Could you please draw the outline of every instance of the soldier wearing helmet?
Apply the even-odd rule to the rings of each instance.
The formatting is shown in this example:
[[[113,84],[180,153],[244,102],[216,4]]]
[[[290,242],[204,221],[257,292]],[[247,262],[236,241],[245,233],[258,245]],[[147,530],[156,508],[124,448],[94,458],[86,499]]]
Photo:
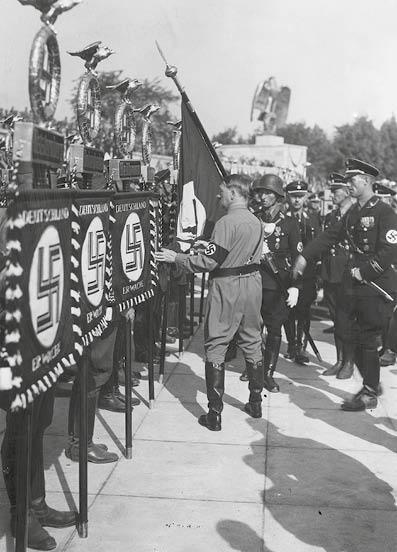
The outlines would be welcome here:
[[[260,202],[260,209],[255,213],[263,223],[265,235],[263,246],[264,255],[261,262],[262,292],[261,314],[267,333],[263,351],[264,369],[264,386],[271,392],[279,392],[279,387],[273,377],[278,358],[281,341],[281,327],[288,317],[289,307],[294,307],[298,298],[298,289],[296,285],[292,286],[291,269],[295,259],[302,249],[299,228],[297,221],[283,212],[283,200],[284,196],[283,183],[280,177],[274,174],[267,174],[253,182],[252,189],[255,199]],[[269,264],[269,257],[280,277],[276,277]],[[246,382],[246,373],[242,373],[241,379]],[[287,288],[290,296],[285,300],[285,292]]]

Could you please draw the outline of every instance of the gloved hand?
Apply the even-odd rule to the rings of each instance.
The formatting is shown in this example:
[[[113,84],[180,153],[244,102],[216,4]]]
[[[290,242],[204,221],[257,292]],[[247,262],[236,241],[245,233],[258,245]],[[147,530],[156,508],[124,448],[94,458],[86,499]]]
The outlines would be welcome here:
[[[288,297],[286,301],[288,307],[292,308],[296,306],[298,300],[299,294],[299,289],[295,287],[291,287],[287,289],[288,293]]]

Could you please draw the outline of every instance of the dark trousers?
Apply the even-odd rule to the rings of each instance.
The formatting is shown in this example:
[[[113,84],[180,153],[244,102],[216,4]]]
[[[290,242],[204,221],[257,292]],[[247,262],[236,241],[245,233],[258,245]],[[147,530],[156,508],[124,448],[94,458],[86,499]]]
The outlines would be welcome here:
[[[341,283],[332,283],[324,281],[323,285],[324,293],[324,300],[326,304],[329,311],[330,317],[332,321],[335,325],[336,309],[338,290],[341,286]]]
[[[384,300],[381,296],[367,296],[345,295],[344,300],[338,303],[339,308],[337,309],[336,322],[338,331],[343,339],[354,344],[356,350],[355,361],[363,377],[363,384],[376,391],[378,387],[380,367],[377,349],[377,337],[382,334],[383,328],[386,326],[389,314],[389,309]]]
[[[261,314],[264,326],[267,330],[269,336],[281,336],[281,327],[288,318],[289,310],[287,306],[285,298],[281,290],[263,289],[262,292]]]
[[[55,393],[55,385],[45,393],[34,399],[31,426],[32,438],[31,461],[30,486],[30,499],[33,500],[39,499],[45,496],[44,461],[43,456],[43,438],[46,428],[50,426],[53,416]],[[7,411],[6,422],[6,428],[1,449],[1,454],[3,474],[6,487],[10,502],[12,507],[16,505],[16,496],[17,474],[16,470],[17,458],[17,445],[18,437],[24,432],[22,413],[15,414]]]
[[[310,328],[311,306],[316,297],[316,282],[315,278],[303,279],[302,286],[299,292],[299,296],[297,304],[293,309],[289,309],[288,319],[288,323],[291,327],[295,328],[298,322],[298,328],[305,328],[308,332]],[[295,334],[294,330],[293,334]]]

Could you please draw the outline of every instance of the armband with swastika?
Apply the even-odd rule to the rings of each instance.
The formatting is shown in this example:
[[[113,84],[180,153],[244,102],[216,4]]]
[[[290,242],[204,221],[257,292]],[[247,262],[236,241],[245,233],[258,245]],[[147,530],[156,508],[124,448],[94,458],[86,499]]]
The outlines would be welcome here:
[[[207,246],[204,252],[204,255],[212,259],[218,263],[218,264],[222,264],[226,258],[229,252],[225,249],[218,245],[212,242],[210,242]]]

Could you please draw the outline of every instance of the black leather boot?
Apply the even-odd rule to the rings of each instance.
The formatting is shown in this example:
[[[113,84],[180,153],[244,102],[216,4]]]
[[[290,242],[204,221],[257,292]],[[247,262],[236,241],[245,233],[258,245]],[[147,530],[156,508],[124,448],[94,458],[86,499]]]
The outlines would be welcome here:
[[[88,462],[97,463],[110,463],[118,460],[118,455],[108,451],[106,445],[98,445],[93,443],[93,438],[98,392],[92,391],[88,393],[87,402],[87,421],[88,451]],[[79,462],[79,433],[80,415],[79,400],[80,402],[79,392],[75,392],[75,396],[71,402],[69,409],[69,443],[65,451],[66,456],[73,461]]]
[[[353,353],[354,351],[351,343],[343,343],[343,360],[342,365],[337,375],[337,379],[349,379],[353,375],[354,369],[354,358],[353,360],[354,355]]]
[[[335,342],[336,352],[337,359],[335,364],[331,367],[323,372],[322,375],[327,376],[334,376],[338,374],[343,365],[343,341],[335,334],[334,338]]]
[[[298,320],[297,327],[297,349],[295,358],[295,362],[299,364],[303,365],[309,362],[309,358],[307,354],[305,348],[306,350],[307,341],[304,335],[304,328],[307,321]]]
[[[39,499],[32,500],[31,506],[35,516],[42,527],[46,526],[56,528],[63,528],[70,527],[76,524],[76,520],[77,512],[73,511],[58,511],[48,506],[45,501],[44,496]]]
[[[56,548],[57,544],[55,540],[41,525],[35,515],[33,510],[29,508],[28,515],[27,540],[27,546],[32,549],[46,551],[52,550]],[[16,535],[16,508],[15,506],[11,508],[11,533],[14,538]]]
[[[113,412],[118,412],[125,413],[125,404],[126,400],[124,395],[122,395],[118,386],[114,386],[112,391],[104,393],[100,392],[98,403],[98,408],[102,410],[107,410]],[[137,398],[132,396],[131,401],[132,407],[137,406],[142,402]]]
[[[275,381],[273,377],[277,363],[278,359],[281,341],[281,336],[268,335],[266,342],[263,358],[264,378],[264,387],[269,391],[274,393],[279,392],[279,386]]]
[[[205,372],[209,412],[205,415],[200,416],[199,420],[199,424],[212,431],[221,431],[221,413],[223,409],[223,401],[225,373],[225,368],[224,363],[214,363],[206,361],[205,366]]]
[[[289,318],[284,324],[284,328],[288,345],[287,352],[283,356],[287,359],[291,360],[295,358],[296,354],[296,328],[295,319]]]
[[[248,386],[250,393],[249,398],[249,402],[244,406],[244,410],[253,418],[262,418],[262,409],[261,405],[262,399],[262,394],[264,382],[264,375],[263,362],[261,361],[255,363],[247,361],[246,364],[246,368],[249,380]]]

